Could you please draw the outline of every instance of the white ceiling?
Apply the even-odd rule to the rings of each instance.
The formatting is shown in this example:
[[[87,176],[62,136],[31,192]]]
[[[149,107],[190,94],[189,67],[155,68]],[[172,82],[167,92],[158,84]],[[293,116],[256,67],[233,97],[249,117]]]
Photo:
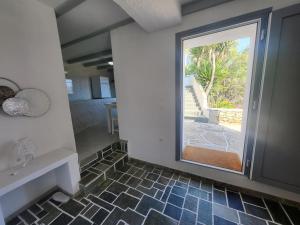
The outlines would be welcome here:
[[[116,23],[128,18],[130,17],[116,4],[111,0],[87,0],[82,3],[67,13],[58,18],[58,27],[60,35],[61,40],[62,44],[77,38],[88,34]]]
[[[151,32],[165,28],[173,26],[180,23],[182,18],[181,11],[181,6],[179,0],[163,0],[165,1],[157,0],[113,0],[128,13],[142,28],[148,32]]]
[[[60,5],[69,0],[39,0],[39,1],[44,3],[49,6],[53,8],[56,8]]]
[[[69,11],[57,18],[57,20],[61,44],[64,44],[68,42],[100,30],[124,20],[130,18],[128,14],[112,0],[38,0],[56,9],[58,9],[63,6],[64,7],[70,3],[83,2]],[[172,24],[172,18],[177,24],[178,20],[178,10],[175,4],[177,1],[182,4],[193,1],[200,1],[198,0],[134,0],[137,1],[147,2],[151,5],[143,5],[145,17],[141,19],[147,24],[159,24],[160,22],[159,17],[162,17],[161,22],[164,26]],[[88,54],[97,52],[111,48],[110,38],[109,33],[105,33],[83,41],[62,49],[64,60]],[[152,15],[155,19],[155,21],[151,17],[151,13],[147,13],[147,8],[151,12],[151,8],[158,10],[158,14]],[[165,12],[168,7],[167,2],[169,2],[170,10],[163,18],[163,12]]]
[[[104,33],[104,34],[96,36],[95,37],[88,40],[89,41],[84,41],[70,47],[62,49],[64,60],[66,60],[80,56],[85,55],[96,52],[97,52],[112,48],[111,47],[110,34],[108,33]]]

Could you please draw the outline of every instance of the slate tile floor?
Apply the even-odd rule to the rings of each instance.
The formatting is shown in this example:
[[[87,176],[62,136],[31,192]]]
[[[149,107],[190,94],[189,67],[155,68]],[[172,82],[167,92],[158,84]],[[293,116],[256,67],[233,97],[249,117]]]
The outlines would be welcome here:
[[[269,199],[255,197],[247,194],[234,191],[230,188],[211,183],[205,180],[182,173],[174,172],[173,170],[160,168],[131,159],[126,165],[115,172],[107,174],[107,180],[95,186],[86,193],[82,193],[67,203],[61,204],[51,199],[51,194],[31,206],[9,222],[8,225],[41,224],[49,225],[143,225],[235,225],[239,224],[246,225],[300,225],[300,210],[294,207],[285,205]]]

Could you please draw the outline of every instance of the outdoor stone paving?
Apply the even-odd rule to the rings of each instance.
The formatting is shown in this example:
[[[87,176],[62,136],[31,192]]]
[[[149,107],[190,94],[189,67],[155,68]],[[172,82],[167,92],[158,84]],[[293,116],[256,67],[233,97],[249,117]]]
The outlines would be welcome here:
[[[184,144],[189,145],[195,147],[205,148],[223,151],[238,152],[242,151],[242,143],[241,132],[226,127],[221,125],[216,124],[197,122],[192,120],[184,119]]]

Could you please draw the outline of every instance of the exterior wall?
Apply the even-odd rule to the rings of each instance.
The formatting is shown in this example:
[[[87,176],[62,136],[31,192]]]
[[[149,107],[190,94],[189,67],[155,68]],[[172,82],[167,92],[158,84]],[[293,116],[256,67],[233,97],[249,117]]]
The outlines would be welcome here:
[[[209,108],[209,119],[213,121],[208,121],[210,122],[218,124],[221,123],[236,123],[238,124],[242,122],[243,110],[241,109],[232,109],[214,108]]]
[[[242,175],[227,172],[181,162],[175,161],[175,45],[175,34],[178,32],[201,26],[261,9],[272,7],[276,9],[300,2],[299,0],[287,0],[283,1],[277,0],[236,0],[228,3],[204,10],[184,17],[181,25],[160,31],[151,33],[144,32],[137,24],[131,24],[117,29],[111,32],[114,67],[117,94],[120,138],[128,141],[129,156],[146,161],[193,173],[197,175],[255,190],[300,202],[300,195],[271,186],[266,185],[249,179]]]

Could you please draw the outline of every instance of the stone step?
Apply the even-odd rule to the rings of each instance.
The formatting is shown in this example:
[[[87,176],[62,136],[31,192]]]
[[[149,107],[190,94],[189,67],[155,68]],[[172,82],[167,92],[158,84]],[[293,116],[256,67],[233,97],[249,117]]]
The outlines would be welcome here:
[[[106,181],[108,174],[113,174],[118,169],[122,168],[126,163],[128,159],[128,153],[123,149],[118,148],[114,149],[111,145],[101,150],[94,154],[89,157],[89,160],[85,160],[85,162],[81,163],[81,180],[79,183],[81,191],[86,193],[90,191],[90,190]]]
[[[199,107],[195,104],[197,103],[191,102],[193,103],[187,102],[189,103],[185,103],[184,106],[187,107],[197,107],[197,108]]]
[[[184,111],[185,114],[196,114],[194,115],[198,114],[202,114],[201,113],[200,111]]]
[[[200,112],[198,113],[194,112],[196,113],[184,113],[184,117],[189,117],[196,118],[197,116],[197,118],[202,116]]]
[[[184,92],[184,114],[188,116],[189,117],[198,117],[200,114],[201,116],[201,110],[199,105],[196,99],[196,97],[194,91],[192,87],[187,87]]]

